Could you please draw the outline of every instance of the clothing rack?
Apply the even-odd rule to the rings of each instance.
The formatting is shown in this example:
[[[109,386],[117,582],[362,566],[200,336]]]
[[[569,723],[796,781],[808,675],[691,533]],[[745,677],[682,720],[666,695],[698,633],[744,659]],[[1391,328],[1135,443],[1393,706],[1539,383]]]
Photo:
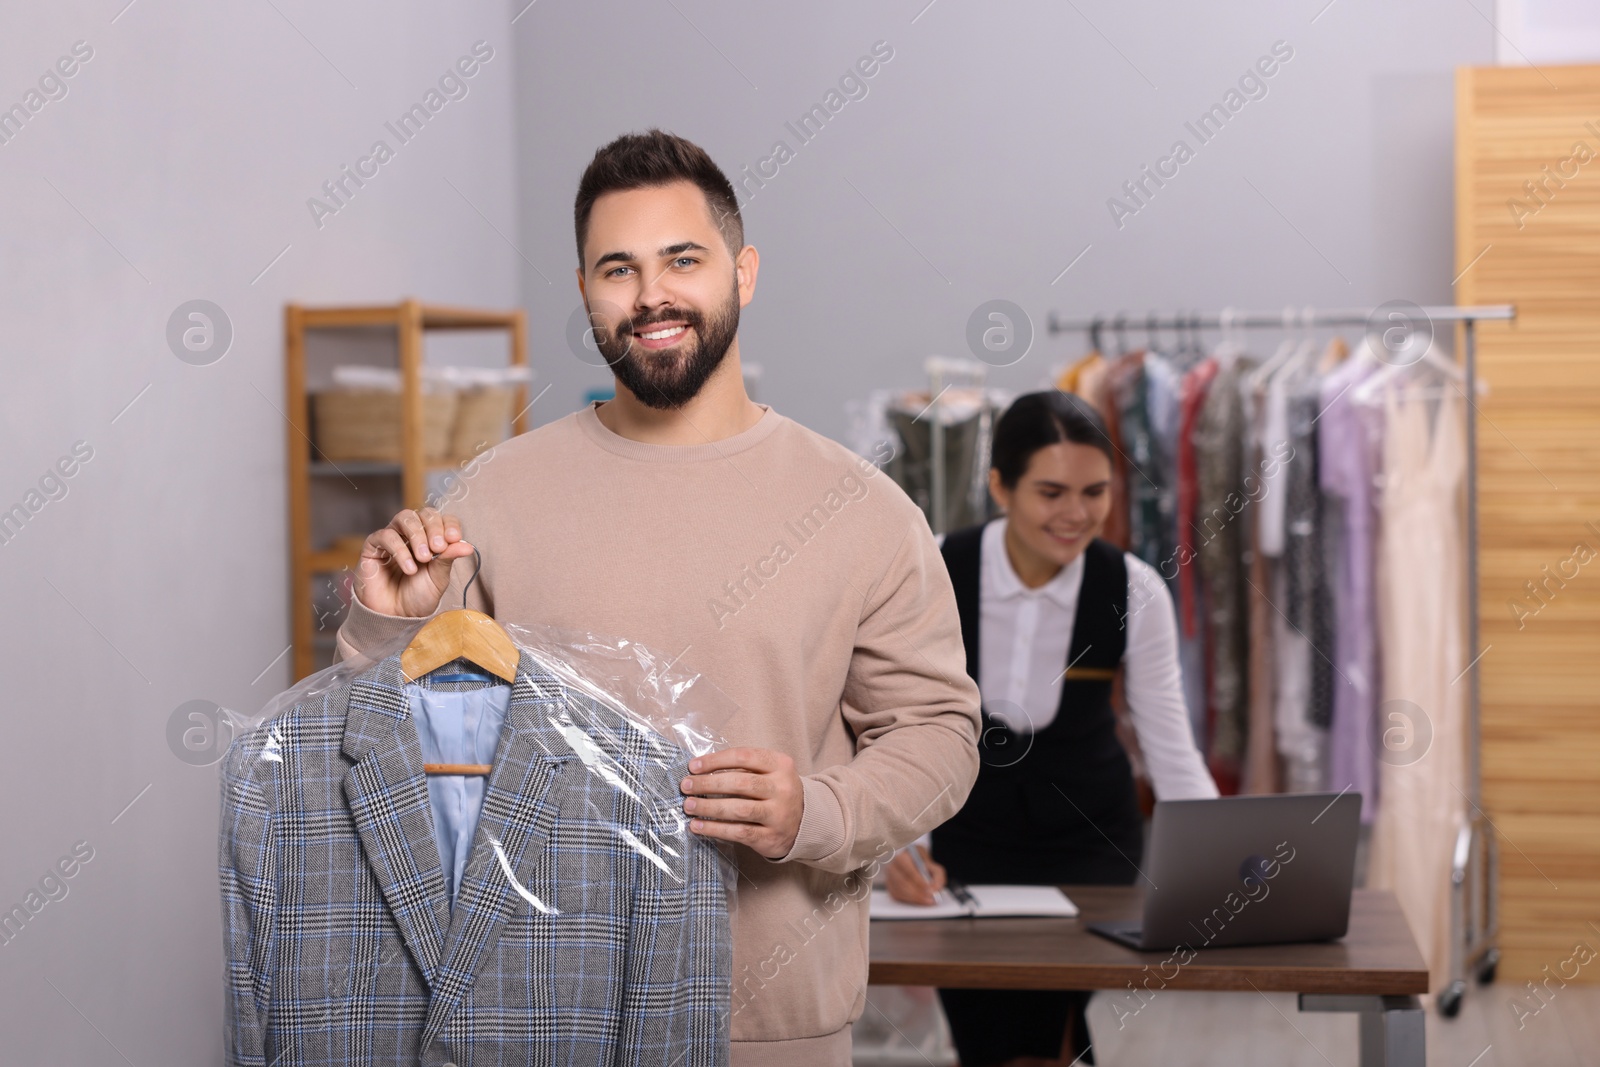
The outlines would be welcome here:
[[[1463,390],[1466,400],[1466,572],[1468,651],[1473,657],[1468,667],[1467,738],[1470,813],[1458,837],[1452,857],[1452,947],[1451,982],[1438,998],[1439,1009],[1447,1018],[1456,1015],[1466,990],[1465,974],[1474,970],[1482,982],[1492,982],[1498,957],[1498,877],[1497,844],[1481,805],[1479,626],[1476,404],[1477,388],[1475,323],[1482,321],[1510,321],[1516,319],[1515,305],[1425,306],[1393,304],[1391,310],[1428,323],[1460,323],[1463,327]],[[1317,327],[1370,327],[1385,307],[1360,309],[1318,309],[1306,307],[1275,312],[1235,311],[1176,313],[1170,316],[1097,315],[1089,319],[1059,319],[1053,311],[1048,317],[1048,333],[1086,332],[1098,350],[1101,331],[1108,327],[1121,336],[1127,328],[1144,329],[1151,340],[1158,330],[1180,331],[1251,329],[1294,330]]]

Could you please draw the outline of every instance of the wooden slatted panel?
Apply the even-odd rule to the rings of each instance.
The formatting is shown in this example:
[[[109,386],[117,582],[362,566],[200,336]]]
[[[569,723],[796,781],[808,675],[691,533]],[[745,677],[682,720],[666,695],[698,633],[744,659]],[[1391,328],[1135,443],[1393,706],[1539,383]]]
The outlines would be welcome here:
[[[1600,816],[1600,66],[1461,69],[1457,83],[1457,302],[1465,304],[1512,303],[1518,310],[1516,323],[1479,325],[1479,367],[1493,389],[1479,411],[1481,641],[1490,647],[1482,661],[1482,774],[1484,806],[1501,833],[1503,978],[1520,982],[1562,964],[1577,941],[1600,942]],[[1600,983],[1600,967],[1589,966],[1575,980]]]

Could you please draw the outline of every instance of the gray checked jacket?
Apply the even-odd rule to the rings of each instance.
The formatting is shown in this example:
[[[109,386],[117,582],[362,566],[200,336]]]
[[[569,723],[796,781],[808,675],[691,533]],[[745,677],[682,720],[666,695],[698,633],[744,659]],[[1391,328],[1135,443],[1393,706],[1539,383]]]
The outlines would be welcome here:
[[[421,752],[396,654],[279,713],[233,743],[223,765],[219,860],[224,921],[228,1064],[278,1067],[424,1064],[475,1067],[618,1065],[722,1067],[728,1060],[731,941],[724,885],[730,867],[714,845],[683,830],[678,787],[688,759],[679,747],[562,682],[523,651],[464,877],[452,906],[434,836]]]

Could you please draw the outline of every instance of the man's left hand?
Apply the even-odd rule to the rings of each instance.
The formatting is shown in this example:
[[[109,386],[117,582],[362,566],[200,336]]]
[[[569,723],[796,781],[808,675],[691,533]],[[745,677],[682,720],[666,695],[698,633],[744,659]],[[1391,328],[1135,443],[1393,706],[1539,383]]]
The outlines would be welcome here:
[[[744,844],[768,859],[780,859],[791,851],[799,830],[804,806],[801,780],[789,755],[764,749],[734,748],[690,760],[691,775],[681,781],[685,812],[692,816],[690,830],[703,836]]]

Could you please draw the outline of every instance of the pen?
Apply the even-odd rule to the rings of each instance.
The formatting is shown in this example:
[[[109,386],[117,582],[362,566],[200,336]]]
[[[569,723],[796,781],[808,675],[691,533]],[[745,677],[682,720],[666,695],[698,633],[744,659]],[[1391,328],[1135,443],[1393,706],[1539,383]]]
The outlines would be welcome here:
[[[963,884],[955,882],[947,882],[947,888],[960,904],[976,910],[977,900]]]
[[[912,844],[906,848],[919,874],[931,888],[933,884],[933,877],[916,845]],[[933,894],[936,902],[939,895],[939,891],[934,891]]]

